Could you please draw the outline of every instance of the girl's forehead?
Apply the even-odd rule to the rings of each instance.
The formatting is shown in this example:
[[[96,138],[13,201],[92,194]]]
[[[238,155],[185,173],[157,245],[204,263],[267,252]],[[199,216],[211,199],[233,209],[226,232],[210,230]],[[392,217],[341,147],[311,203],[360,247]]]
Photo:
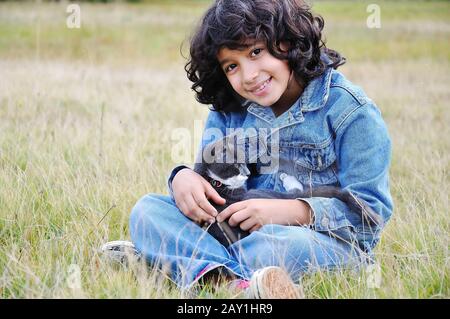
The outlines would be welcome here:
[[[217,55],[217,59],[220,65],[222,66],[232,60],[239,58],[239,57],[247,54],[247,52],[248,48],[231,49],[227,47],[223,47],[218,51]]]
[[[219,48],[217,55],[219,58],[224,56],[235,55],[240,55],[245,54],[256,46],[265,46],[265,43],[262,41],[254,40],[244,42],[238,46],[223,46]]]

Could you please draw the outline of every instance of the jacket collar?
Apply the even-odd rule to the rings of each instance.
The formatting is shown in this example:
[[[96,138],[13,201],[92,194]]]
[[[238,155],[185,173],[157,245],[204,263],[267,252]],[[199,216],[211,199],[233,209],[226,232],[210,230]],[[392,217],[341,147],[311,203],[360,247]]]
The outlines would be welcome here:
[[[331,81],[332,74],[333,69],[328,66],[324,73],[320,76],[315,78],[309,82],[305,89],[300,97],[301,103],[301,110],[306,112],[309,111],[314,111],[324,107],[328,99]]]

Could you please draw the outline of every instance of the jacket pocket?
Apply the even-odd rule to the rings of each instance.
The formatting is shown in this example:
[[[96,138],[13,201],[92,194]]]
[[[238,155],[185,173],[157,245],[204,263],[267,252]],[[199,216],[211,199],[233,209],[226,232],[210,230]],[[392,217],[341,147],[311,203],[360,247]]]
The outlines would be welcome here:
[[[310,186],[338,184],[337,174],[336,155],[334,151],[333,143],[328,143],[330,144],[317,146],[312,144],[308,145],[303,145],[298,150],[295,160],[295,170],[299,181],[306,187]]]

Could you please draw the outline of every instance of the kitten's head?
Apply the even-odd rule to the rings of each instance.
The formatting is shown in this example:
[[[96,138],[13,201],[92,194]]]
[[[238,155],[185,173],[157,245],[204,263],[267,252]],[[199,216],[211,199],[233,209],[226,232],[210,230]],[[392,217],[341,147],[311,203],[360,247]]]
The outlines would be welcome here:
[[[219,163],[212,163],[208,165],[206,173],[209,178],[213,180],[212,185],[215,187],[219,187],[223,185],[229,189],[235,189],[240,188],[244,186],[250,174],[250,172],[246,164],[240,163],[233,164]]]
[[[229,142],[229,138],[226,137],[206,146],[203,151],[201,161],[197,160],[195,167],[195,171],[207,179],[209,179],[213,187],[217,188],[221,187],[225,187],[228,189],[235,189],[244,187],[250,173],[245,160],[242,156],[235,156],[238,154],[236,146]]]

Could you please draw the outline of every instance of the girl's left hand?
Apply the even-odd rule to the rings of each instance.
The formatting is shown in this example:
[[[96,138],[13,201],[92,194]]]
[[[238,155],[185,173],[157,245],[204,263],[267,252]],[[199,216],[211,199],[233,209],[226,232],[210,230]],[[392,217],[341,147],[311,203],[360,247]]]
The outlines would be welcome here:
[[[218,214],[216,221],[221,222],[229,218],[228,222],[231,226],[235,226],[239,225],[242,230],[252,232],[259,229],[266,224],[295,225],[305,225],[310,224],[312,219],[310,207],[306,202],[295,199],[251,199],[239,202],[231,205]]]

